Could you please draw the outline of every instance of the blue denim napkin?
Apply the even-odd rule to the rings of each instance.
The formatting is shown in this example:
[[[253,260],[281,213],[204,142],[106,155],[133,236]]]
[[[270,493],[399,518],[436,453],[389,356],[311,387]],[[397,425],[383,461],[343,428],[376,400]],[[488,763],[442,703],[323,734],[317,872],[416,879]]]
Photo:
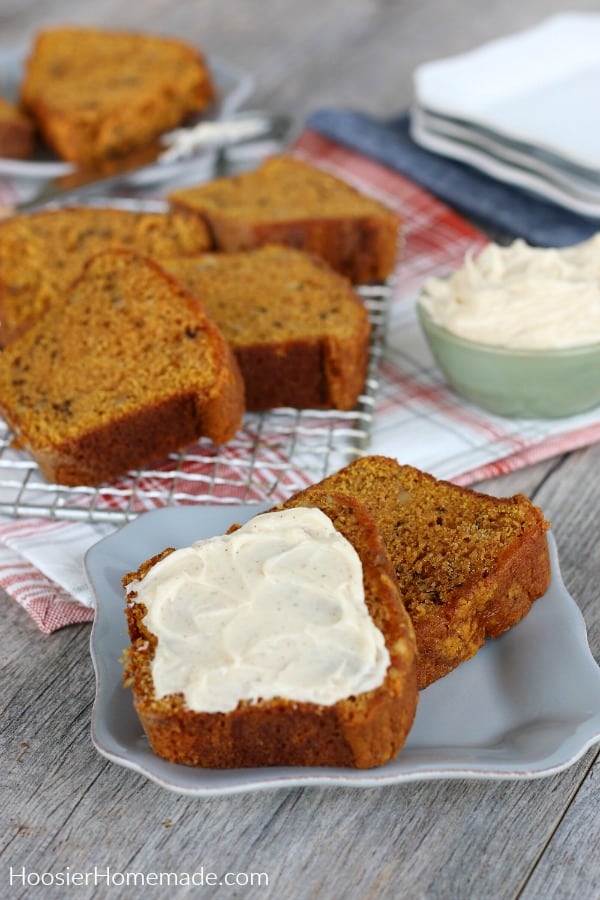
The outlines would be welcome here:
[[[509,237],[520,237],[531,244],[541,246],[567,246],[584,240],[600,230],[600,219],[584,217],[491,177],[466,164],[433,153],[417,145],[410,136],[408,113],[385,122],[356,111],[343,109],[323,109],[310,114],[306,126],[401,173],[488,230]]]

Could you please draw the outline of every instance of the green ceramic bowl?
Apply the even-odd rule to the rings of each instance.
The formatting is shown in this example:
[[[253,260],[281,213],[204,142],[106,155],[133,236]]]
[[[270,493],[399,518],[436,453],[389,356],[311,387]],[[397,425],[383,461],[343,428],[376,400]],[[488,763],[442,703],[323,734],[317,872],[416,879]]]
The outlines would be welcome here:
[[[581,412],[600,404],[600,343],[565,349],[535,350],[513,349],[483,344],[459,337],[434,322],[426,309],[418,301],[417,310],[421,325],[436,362],[454,389],[482,408],[497,414],[510,417],[545,418],[557,418]]]

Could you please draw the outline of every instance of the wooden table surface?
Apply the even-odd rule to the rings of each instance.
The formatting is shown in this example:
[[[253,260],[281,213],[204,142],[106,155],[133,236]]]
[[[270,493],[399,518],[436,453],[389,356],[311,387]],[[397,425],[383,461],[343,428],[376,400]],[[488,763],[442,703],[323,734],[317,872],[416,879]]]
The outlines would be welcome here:
[[[9,885],[9,873],[101,870],[151,872],[213,871],[219,873],[266,873],[268,885],[179,889],[169,895],[260,897],[479,898],[600,897],[598,786],[598,748],[591,749],[574,766],[551,778],[527,781],[438,781],[367,790],[305,788],[200,800],[175,795],[99,756],[90,741],[90,715],[94,693],[94,678],[88,648],[90,626],[69,627],[44,638],[15,602],[2,599],[2,666],[1,835],[0,897],[167,896],[164,888],[73,886],[63,889]],[[531,25],[562,8],[559,0],[454,0],[206,0],[149,0],[128,4],[118,0],[2,0],[0,7],[1,45],[27,42],[38,25],[61,22],[145,28],[187,38],[254,75],[257,90],[251,104],[293,113],[298,131],[307,112],[325,105],[345,105],[387,115],[404,109],[412,98],[411,73],[417,63],[470,48],[488,39]],[[544,462],[482,486],[500,495],[523,491],[542,507],[553,524],[566,584],[584,614],[593,655],[600,659],[599,565],[600,449],[599,445]],[[598,10],[597,0],[578,1],[577,9]]]

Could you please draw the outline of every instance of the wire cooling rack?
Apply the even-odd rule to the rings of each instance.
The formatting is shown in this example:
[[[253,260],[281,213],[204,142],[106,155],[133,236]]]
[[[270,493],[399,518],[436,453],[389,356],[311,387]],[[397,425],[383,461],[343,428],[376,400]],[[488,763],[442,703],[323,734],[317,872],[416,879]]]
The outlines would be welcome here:
[[[11,447],[11,434],[5,423],[0,419],[0,513],[6,515],[122,523],[151,508],[194,503],[250,503],[282,499],[364,454],[368,447],[375,400],[379,385],[379,366],[383,350],[392,285],[386,284],[358,288],[369,312],[372,327],[368,372],[364,391],[353,411],[276,409],[262,413],[247,413],[236,437],[225,445],[216,448],[209,440],[200,440],[180,453],[172,454],[156,468],[131,472],[117,481],[98,487],[65,487],[47,482],[29,456]]]

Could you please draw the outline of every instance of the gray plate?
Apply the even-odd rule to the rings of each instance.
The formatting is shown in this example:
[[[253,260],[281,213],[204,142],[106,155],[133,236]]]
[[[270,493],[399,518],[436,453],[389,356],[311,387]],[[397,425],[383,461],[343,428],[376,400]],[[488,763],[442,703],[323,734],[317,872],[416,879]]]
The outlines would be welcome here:
[[[91,548],[86,557],[86,570],[97,600],[97,612],[91,635],[91,652],[96,675],[96,696],[92,716],[92,739],[98,751],[112,761],[143,774],[164,787],[182,794],[202,796],[301,786],[375,787],[421,780],[460,778],[495,779],[526,779],[549,776],[574,763],[592,745],[600,740],[600,670],[590,652],[582,614],[562,583],[554,539],[549,536],[553,578],[547,594],[536,602],[530,614],[516,627],[486,646],[471,660],[421,693],[415,724],[398,758],[378,768],[365,771],[337,768],[277,768],[226,770],[191,768],[166,762],[152,753],[135,713],[130,692],[122,687],[122,651],[128,644],[121,577],[167,546],[181,547],[225,531],[233,522],[243,522],[267,506],[218,506],[165,507],[142,515]]]

